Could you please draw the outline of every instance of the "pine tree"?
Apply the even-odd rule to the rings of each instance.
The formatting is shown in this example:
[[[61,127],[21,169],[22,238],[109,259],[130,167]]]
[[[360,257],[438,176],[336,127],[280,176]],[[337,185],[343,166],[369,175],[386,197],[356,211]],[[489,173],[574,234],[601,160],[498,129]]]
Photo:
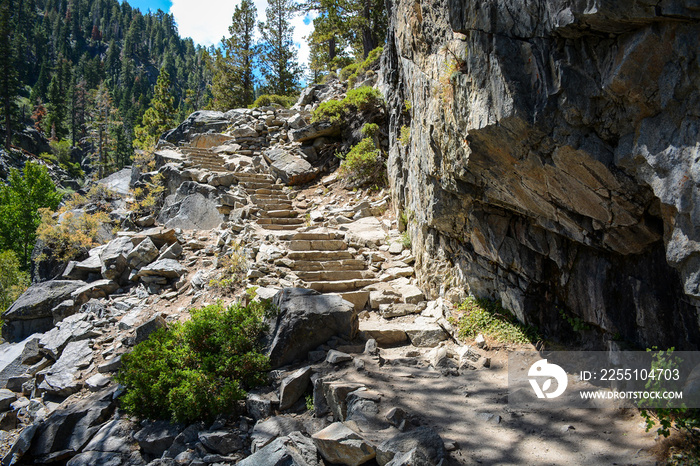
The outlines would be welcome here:
[[[212,90],[214,98],[214,108],[225,110],[250,104],[254,99],[254,90],[255,78],[254,74],[256,57],[258,48],[253,37],[256,23],[256,8],[251,0],[242,0],[241,4],[236,6],[232,18],[232,24],[229,28],[230,37],[222,39],[224,52],[216,51],[215,67],[216,71],[212,86]]]
[[[0,105],[5,133],[3,138],[5,147],[9,149],[12,138],[12,131],[13,121],[16,111],[15,99],[18,88],[18,82],[16,68],[16,59],[15,50],[11,42],[12,32],[13,28],[11,14],[11,6],[9,1],[2,1],[0,4]]]
[[[299,88],[299,81],[303,72],[296,59],[297,55],[292,36],[294,29],[290,22],[297,10],[297,5],[291,0],[270,0],[266,12],[266,22],[258,24],[262,38],[261,71],[266,81],[263,87],[267,93],[282,95],[290,95],[296,93]]]
[[[171,83],[168,72],[163,68],[159,74],[154,93],[150,106],[143,115],[142,125],[135,128],[136,138],[136,145],[144,149],[154,146],[157,142],[158,138],[167,130],[173,126],[174,122],[175,110],[173,106],[173,98],[170,92]]]

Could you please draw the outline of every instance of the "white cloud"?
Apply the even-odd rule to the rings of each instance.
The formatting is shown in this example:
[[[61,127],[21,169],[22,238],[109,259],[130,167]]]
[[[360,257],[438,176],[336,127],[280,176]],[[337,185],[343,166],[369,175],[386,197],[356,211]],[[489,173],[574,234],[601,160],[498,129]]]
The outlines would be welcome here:
[[[235,7],[239,2],[228,0],[172,0],[172,6],[170,10],[177,24],[179,33],[183,37],[191,37],[195,43],[207,46],[218,45],[222,37],[228,36],[228,30]],[[297,16],[291,21],[294,28],[294,41],[298,49],[298,58],[300,63],[307,64],[309,55],[309,48],[304,37],[309,35],[313,30],[313,22],[305,25],[302,16]],[[267,0],[254,0],[257,9],[258,21],[264,21],[267,4]]]

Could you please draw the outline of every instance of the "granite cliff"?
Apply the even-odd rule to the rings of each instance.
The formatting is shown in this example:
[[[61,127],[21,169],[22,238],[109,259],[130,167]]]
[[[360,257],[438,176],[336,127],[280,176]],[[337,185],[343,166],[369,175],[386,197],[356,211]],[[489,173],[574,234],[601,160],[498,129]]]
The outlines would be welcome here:
[[[591,329],[584,337],[596,345],[623,340],[639,347],[664,346],[688,349],[700,348],[698,311],[700,304],[700,149],[700,104],[698,45],[700,9],[693,1],[577,1],[439,0],[432,2],[400,0],[390,5],[390,31],[382,63],[382,87],[387,97],[392,138],[388,167],[395,204],[399,205],[411,233],[420,280],[426,293],[458,297],[463,291],[499,299],[521,319],[561,338],[571,332],[570,320],[586,322]]]

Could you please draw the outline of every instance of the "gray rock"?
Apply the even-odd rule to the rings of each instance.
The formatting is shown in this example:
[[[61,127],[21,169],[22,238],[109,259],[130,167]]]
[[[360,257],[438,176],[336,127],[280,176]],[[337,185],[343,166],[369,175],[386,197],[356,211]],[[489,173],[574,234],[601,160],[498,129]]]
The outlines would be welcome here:
[[[203,432],[198,434],[199,441],[208,449],[222,455],[228,455],[243,448],[244,444],[243,440],[239,434],[235,432],[225,431],[215,431],[213,432]]]
[[[296,152],[277,147],[263,152],[263,156],[270,166],[270,171],[288,185],[296,185],[306,183],[316,178],[318,174],[318,170],[305,160],[301,153]]]
[[[289,131],[289,139],[294,142],[304,142],[313,140],[320,137],[334,137],[340,135],[340,129],[339,125],[328,122],[316,122],[299,129]]]
[[[413,346],[422,347],[436,347],[440,342],[448,339],[448,336],[442,327],[437,324],[415,324],[412,326],[405,329],[405,331]]]
[[[80,370],[88,367],[93,359],[93,352],[89,341],[84,340],[68,343],[57,362],[47,371],[44,379],[39,386],[40,389],[48,393],[61,396],[67,396],[78,391],[82,388],[82,383],[78,381]]]
[[[230,135],[235,138],[253,138],[258,137],[258,132],[254,129],[247,125],[244,125],[237,127],[230,131]]]
[[[17,396],[11,390],[5,389],[0,389],[0,413],[1,413],[9,409],[11,404],[12,403],[17,400]]]
[[[224,218],[217,208],[217,202],[213,199],[199,193],[192,194],[179,197],[168,197],[165,204],[158,217],[158,221],[169,228],[194,229],[203,229],[205,230],[217,228],[224,220]]]
[[[93,338],[100,335],[95,329],[92,323],[87,320],[88,315],[84,313],[79,313],[71,316],[58,323],[56,327],[43,335],[39,340],[38,344],[42,353],[47,355],[54,360],[58,360],[65,346],[71,341],[78,341]]]
[[[32,441],[39,427],[39,423],[34,423],[24,428],[2,460],[2,464],[6,464],[11,465],[18,464],[24,454],[28,451],[31,446]]]
[[[325,403],[332,414],[335,421],[344,421],[347,416],[347,398],[350,393],[356,390],[364,388],[364,384],[350,382],[338,381],[326,381],[324,380],[320,382],[320,390],[324,399]]]
[[[114,409],[113,393],[117,387],[114,387],[92,395],[66,407],[58,409],[49,415],[44,422],[40,424],[32,442],[30,452],[35,457],[40,457],[65,450],[76,453],[82,448],[99,429],[101,425],[110,417]]]
[[[299,432],[293,432],[288,435],[278,438],[263,448],[257,451],[253,454],[237,463],[237,466],[279,466],[283,465],[306,466],[322,466],[323,463],[318,459],[318,453],[314,443],[309,438],[304,436]]]
[[[127,256],[127,261],[130,268],[140,269],[142,267],[149,264],[159,256],[159,252],[153,242],[150,238],[146,238],[138,244]]]
[[[380,466],[384,466],[394,459],[398,455],[402,455],[416,449],[415,456],[431,461],[429,464],[435,465],[445,457],[445,450],[443,441],[439,435],[432,429],[428,427],[419,427],[411,431],[399,433],[394,437],[383,442],[376,448],[376,458],[377,462]]]
[[[168,247],[162,252],[158,258],[158,260],[167,259],[173,259],[177,260],[181,255],[183,251],[182,246],[178,243],[174,243]]]
[[[307,390],[309,385],[311,375],[313,371],[311,367],[306,367],[298,370],[283,379],[280,386],[280,410],[284,410],[288,409],[302,397]]]
[[[7,310],[3,315],[3,324],[2,335],[5,340],[11,342],[20,341],[34,333],[42,333],[52,328],[54,324],[53,308],[63,301],[69,298],[74,291],[84,286],[86,282],[70,280],[53,280],[33,285],[26,290]]]
[[[253,419],[258,420],[265,419],[271,415],[273,408],[273,401],[267,397],[254,393],[249,393],[246,398],[246,409],[248,413]]]
[[[313,435],[312,438],[322,457],[330,463],[347,465],[348,466],[357,466],[367,462],[376,456],[374,447],[361,436],[350,429],[340,422],[336,422]]]
[[[106,466],[120,466],[124,464],[122,458],[119,454],[110,452],[90,451],[86,451],[75,456],[66,463],[66,466],[91,466],[95,465]]]
[[[110,452],[128,454],[135,445],[135,442],[132,437],[134,429],[133,423],[124,419],[115,419],[104,424],[85,447],[83,451]]]
[[[207,110],[201,110],[193,113],[176,128],[164,134],[163,139],[168,142],[175,144],[185,141],[190,141],[194,139],[196,135],[210,132],[219,133],[227,128],[231,122],[227,116],[222,112]]]
[[[26,372],[27,368],[23,363],[24,359],[23,355],[25,349],[34,338],[28,337],[20,343],[6,343],[0,344],[0,387],[5,387],[10,379],[14,377],[20,376]]]
[[[333,294],[320,294],[312,290],[297,288],[285,288],[274,297],[273,303],[279,311],[273,321],[269,322],[270,331],[266,339],[266,353],[270,358],[271,368],[277,368],[298,359],[306,358],[309,351],[326,342],[335,335],[350,341],[356,335],[358,328],[357,314],[352,304]]]
[[[102,373],[111,372],[115,372],[121,368],[121,354],[115,357],[98,366],[98,372]]]
[[[250,435],[251,441],[251,451],[254,453],[272,442],[276,438],[288,435],[303,428],[301,421],[295,418],[283,416],[276,416],[264,421],[258,421],[255,425]]]
[[[326,357],[326,362],[333,364],[338,364],[344,362],[352,361],[352,356],[346,353],[334,350],[330,350]]]
[[[165,320],[161,314],[157,314],[157,315],[137,327],[133,339],[129,341],[130,345],[134,346],[144,341],[154,332],[159,329],[163,328],[167,328],[167,324]]]
[[[85,382],[90,391],[98,391],[102,389],[108,385],[111,381],[111,379],[107,377],[100,374],[95,374],[87,379]]]
[[[144,428],[138,431],[133,437],[138,443],[144,453],[155,457],[159,457],[170,447],[177,436],[183,430],[183,426],[172,424],[166,421],[148,421]]]
[[[102,277],[108,280],[119,281],[127,266],[127,256],[134,247],[130,237],[118,237],[108,243],[99,256],[102,264],[101,271]]]
[[[187,271],[176,259],[160,259],[140,269],[136,277],[142,277],[155,276],[169,278],[177,278],[185,274]]]

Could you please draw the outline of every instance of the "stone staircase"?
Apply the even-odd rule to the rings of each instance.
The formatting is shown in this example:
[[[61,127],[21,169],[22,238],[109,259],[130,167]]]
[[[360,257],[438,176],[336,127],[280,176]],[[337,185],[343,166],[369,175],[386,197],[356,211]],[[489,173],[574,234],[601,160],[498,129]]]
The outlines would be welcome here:
[[[222,157],[208,149],[198,148],[184,145],[179,148],[187,158],[187,165],[190,167],[204,169],[214,172],[226,172],[225,161]]]
[[[239,186],[245,189],[254,204],[259,208],[260,216],[257,221],[260,226],[268,230],[295,230],[304,224],[304,219],[299,217],[299,212],[293,208],[292,201],[284,190],[283,185],[275,184],[274,180],[269,174],[253,173],[235,173],[239,181]]]
[[[287,257],[290,261],[290,267],[299,278],[307,287],[320,292],[337,292],[341,293],[359,290],[364,287],[378,282],[375,273],[368,269],[368,265],[364,258],[349,247],[345,239],[344,233],[336,231],[310,232],[299,232],[289,240]]]

